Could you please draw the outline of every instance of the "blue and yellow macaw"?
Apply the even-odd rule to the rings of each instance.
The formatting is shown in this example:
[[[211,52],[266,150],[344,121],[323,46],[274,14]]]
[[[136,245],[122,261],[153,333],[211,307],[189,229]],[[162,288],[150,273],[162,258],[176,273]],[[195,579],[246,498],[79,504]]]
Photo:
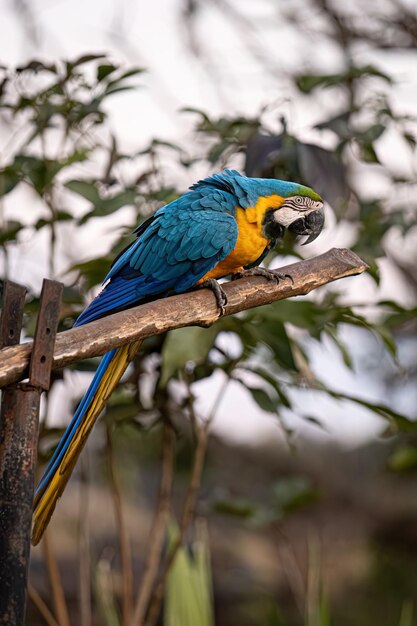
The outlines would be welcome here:
[[[80,315],[75,325],[79,326],[120,310],[174,293],[181,293],[197,286],[208,286],[214,291],[219,307],[223,309],[223,293],[215,279],[244,272],[257,273],[268,276],[268,271],[256,267],[288,229],[298,235],[308,235],[307,243],[316,238],[321,231],[324,222],[323,203],[319,195],[311,189],[296,183],[270,179],[248,178],[233,170],[224,170],[194,184],[187,193],[159,210],[136,229],[137,239],[117,257],[105,279],[103,290]],[[69,478],[80,453],[93,426],[125,370],[140,348],[140,341],[109,352],[104,356],[89,387],[44,472],[36,489],[35,500],[33,540],[35,544],[39,541]]]

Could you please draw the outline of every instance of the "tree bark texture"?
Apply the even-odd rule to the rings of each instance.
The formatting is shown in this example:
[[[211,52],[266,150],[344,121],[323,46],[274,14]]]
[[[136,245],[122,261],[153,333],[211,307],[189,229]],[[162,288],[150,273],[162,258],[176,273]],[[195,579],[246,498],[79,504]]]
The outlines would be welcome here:
[[[77,361],[102,355],[109,350],[134,341],[163,333],[169,330],[191,325],[210,326],[218,319],[219,313],[213,293],[207,289],[201,289],[147,303],[106,317],[83,326],[59,333],[56,338],[52,369],[58,369]],[[245,310],[295,296],[304,295],[321,286],[338,279],[362,273],[369,267],[356,254],[347,249],[338,249],[334,248],[319,256],[279,268],[279,273],[290,275],[292,279],[281,280],[278,284],[271,280],[258,276],[245,277],[222,285],[227,296],[225,315],[230,315]],[[32,346],[32,342],[4,348],[0,353],[0,388],[28,377],[28,368]]]

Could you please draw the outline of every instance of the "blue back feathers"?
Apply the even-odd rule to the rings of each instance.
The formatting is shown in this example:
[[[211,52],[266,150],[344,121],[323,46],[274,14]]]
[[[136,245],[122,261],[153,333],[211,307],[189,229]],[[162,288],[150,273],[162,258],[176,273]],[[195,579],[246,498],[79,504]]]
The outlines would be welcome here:
[[[270,179],[247,178],[234,170],[224,170],[192,185],[187,193],[160,209],[136,229],[137,240],[118,256],[106,277],[104,289],[79,317],[76,324],[78,326],[115,311],[170,293],[181,293],[192,287],[232,251],[237,242],[238,232],[235,211],[237,206],[244,208],[255,205],[259,197],[275,194],[285,197],[309,190],[295,183]]]
[[[226,169],[222,172],[211,176],[196,183],[189,188],[193,190],[199,190],[203,193],[211,193],[214,187],[234,195],[241,207],[244,208],[255,205],[259,197],[267,196],[275,194],[284,197],[289,197],[303,191],[306,188],[297,183],[273,179],[251,178],[244,176],[235,170]]]
[[[299,194],[306,195],[315,194],[312,190],[290,182],[264,179],[250,179],[233,170],[226,170],[219,174],[215,174],[193,185],[187,193],[159,210],[136,229],[137,240],[119,255],[108,273],[103,290],[77,319],[76,326],[92,321],[102,316],[172,292],[180,293],[192,287],[222,260],[235,248],[238,237],[238,228],[234,213],[239,205],[243,208],[256,205],[258,198],[275,194],[285,197]],[[35,526],[38,532],[47,523],[53,507],[63,488],[71,470],[69,466],[62,465],[66,452],[71,444],[77,445],[78,451],[83,447],[85,434],[98,416],[97,405],[92,404],[97,395],[103,399],[109,388],[110,379],[105,377],[111,364],[126,366],[123,348],[107,353],[103,358],[97,372],[45,471],[37,489],[37,500],[47,496],[48,508],[38,511]],[[116,376],[116,370],[110,371],[109,376]],[[59,476],[55,482],[51,482],[59,471]],[[47,490],[52,483],[52,491]]]

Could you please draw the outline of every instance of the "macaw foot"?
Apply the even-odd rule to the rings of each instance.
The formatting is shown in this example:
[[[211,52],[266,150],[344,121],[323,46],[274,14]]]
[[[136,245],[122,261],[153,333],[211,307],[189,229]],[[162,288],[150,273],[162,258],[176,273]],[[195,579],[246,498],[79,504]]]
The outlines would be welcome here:
[[[220,312],[220,316],[225,315],[225,308],[224,308],[227,303],[227,298],[226,294],[224,290],[218,282],[218,281],[212,278],[209,278],[203,282],[198,285],[197,288],[206,288],[210,289],[213,293],[215,297],[217,306],[218,306]]]
[[[289,279],[293,284],[294,282],[290,274],[285,274],[264,268],[260,267],[254,267],[249,269],[240,271],[233,274],[232,279],[233,280],[249,276],[263,276],[268,280],[272,280],[278,284],[281,280]]]

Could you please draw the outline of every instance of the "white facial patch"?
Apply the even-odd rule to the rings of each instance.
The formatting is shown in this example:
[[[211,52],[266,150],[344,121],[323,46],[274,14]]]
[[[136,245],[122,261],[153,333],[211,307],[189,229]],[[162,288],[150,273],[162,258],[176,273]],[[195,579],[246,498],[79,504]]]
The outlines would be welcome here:
[[[306,215],[323,207],[323,203],[319,201],[314,201],[309,198],[306,198],[298,196],[298,197],[288,199],[281,207],[274,212],[274,220],[284,227],[287,227],[296,220]]]
[[[304,211],[300,211],[289,207],[282,206],[282,207],[274,212],[274,220],[283,226],[287,227],[297,219],[299,218]]]

